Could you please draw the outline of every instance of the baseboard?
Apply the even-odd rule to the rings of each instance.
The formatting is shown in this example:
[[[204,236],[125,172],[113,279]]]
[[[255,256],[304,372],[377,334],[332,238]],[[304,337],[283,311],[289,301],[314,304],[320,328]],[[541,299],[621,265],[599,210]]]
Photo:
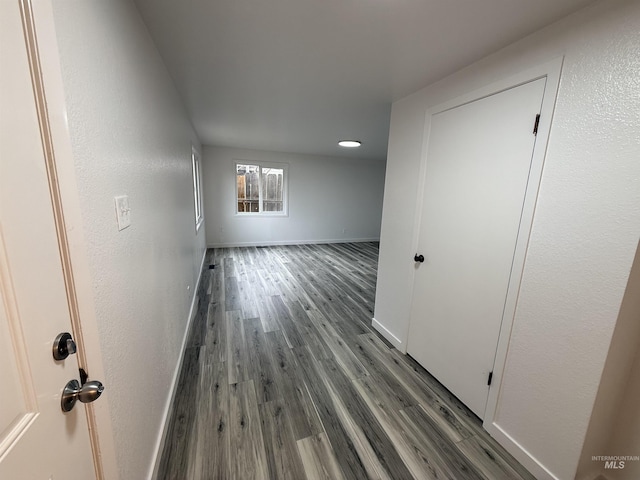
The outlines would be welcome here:
[[[205,248],[200,265],[198,277],[196,284],[194,288],[186,327],[184,332],[177,365],[173,375],[169,396],[167,400],[163,414],[163,419],[155,448],[155,454],[151,466],[148,479],[151,480],[157,478],[161,455],[164,448],[170,416],[173,405],[180,373],[181,371],[186,345],[189,335],[195,314],[196,301],[200,283],[202,279],[203,270],[207,252]]]
[[[494,423],[483,423],[483,428],[509,453],[538,480],[560,480],[526,449],[500,427]]]
[[[392,333],[383,325],[374,318],[373,317],[372,322],[373,328],[377,331],[386,339],[398,349],[401,353],[406,353],[405,343],[401,341],[401,340]]]
[[[209,248],[226,248],[252,246],[280,246],[289,245],[312,244],[343,243],[379,242],[380,237],[374,238],[331,239],[309,240],[294,240],[272,241],[240,242],[211,243],[206,246]]]

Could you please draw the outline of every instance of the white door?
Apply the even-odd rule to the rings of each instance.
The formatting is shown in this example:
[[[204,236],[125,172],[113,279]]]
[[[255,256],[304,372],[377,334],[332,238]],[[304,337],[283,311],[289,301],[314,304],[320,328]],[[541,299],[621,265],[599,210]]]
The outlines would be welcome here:
[[[540,112],[546,79],[541,79],[432,115],[427,151],[425,184],[417,254],[424,255],[424,263],[417,262],[407,351],[476,414],[483,418],[489,390],[488,377],[493,367],[528,180],[535,140],[533,131],[536,115]]]
[[[25,38],[18,1],[0,0],[0,479],[23,480],[41,480],[90,479],[95,477],[85,409],[80,402],[69,414],[61,411],[61,391],[69,380],[79,378],[76,354],[61,361],[55,361],[52,352],[54,338],[60,333],[72,331],[57,233],[54,220],[43,146],[25,44]]]

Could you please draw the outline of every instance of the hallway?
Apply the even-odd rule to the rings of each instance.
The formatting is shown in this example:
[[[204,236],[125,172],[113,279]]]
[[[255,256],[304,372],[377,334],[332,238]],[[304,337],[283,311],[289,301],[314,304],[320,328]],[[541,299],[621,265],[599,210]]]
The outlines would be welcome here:
[[[369,328],[375,292],[378,245],[373,243],[209,249],[200,286],[199,307],[190,332],[158,478],[167,479],[349,478],[434,479],[515,479],[532,477],[482,430],[479,420],[408,356],[401,355]]]

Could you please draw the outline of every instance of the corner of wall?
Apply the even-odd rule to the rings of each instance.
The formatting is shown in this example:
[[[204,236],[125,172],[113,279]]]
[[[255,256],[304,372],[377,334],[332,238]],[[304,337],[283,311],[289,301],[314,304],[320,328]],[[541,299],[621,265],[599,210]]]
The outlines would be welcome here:
[[[612,455],[630,455],[631,451],[622,452],[623,445],[615,441],[628,435],[627,430],[630,425],[640,426],[640,413],[635,409],[624,408],[629,402],[629,397],[633,396],[636,407],[640,399],[640,391],[638,378],[640,342],[640,284],[640,246],[639,244],[632,266],[601,378],[584,443],[577,472],[577,478],[587,478],[591,475],[603,474],[604,462],[594,462],[591,456]],[[640,437],[636,441],[636,448],[640,448]],[[637,449],[636,454],[640,453]]]

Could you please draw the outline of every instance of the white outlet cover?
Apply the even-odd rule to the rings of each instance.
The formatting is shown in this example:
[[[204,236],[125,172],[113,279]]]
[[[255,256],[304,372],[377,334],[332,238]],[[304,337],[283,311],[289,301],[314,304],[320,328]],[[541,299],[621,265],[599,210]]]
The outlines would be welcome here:
[[[128,196],[124,195],[114,197],[115,202],[116,214],[118,226],[118,230],[120,231],[126,228],[131,225],[131,217]]]

